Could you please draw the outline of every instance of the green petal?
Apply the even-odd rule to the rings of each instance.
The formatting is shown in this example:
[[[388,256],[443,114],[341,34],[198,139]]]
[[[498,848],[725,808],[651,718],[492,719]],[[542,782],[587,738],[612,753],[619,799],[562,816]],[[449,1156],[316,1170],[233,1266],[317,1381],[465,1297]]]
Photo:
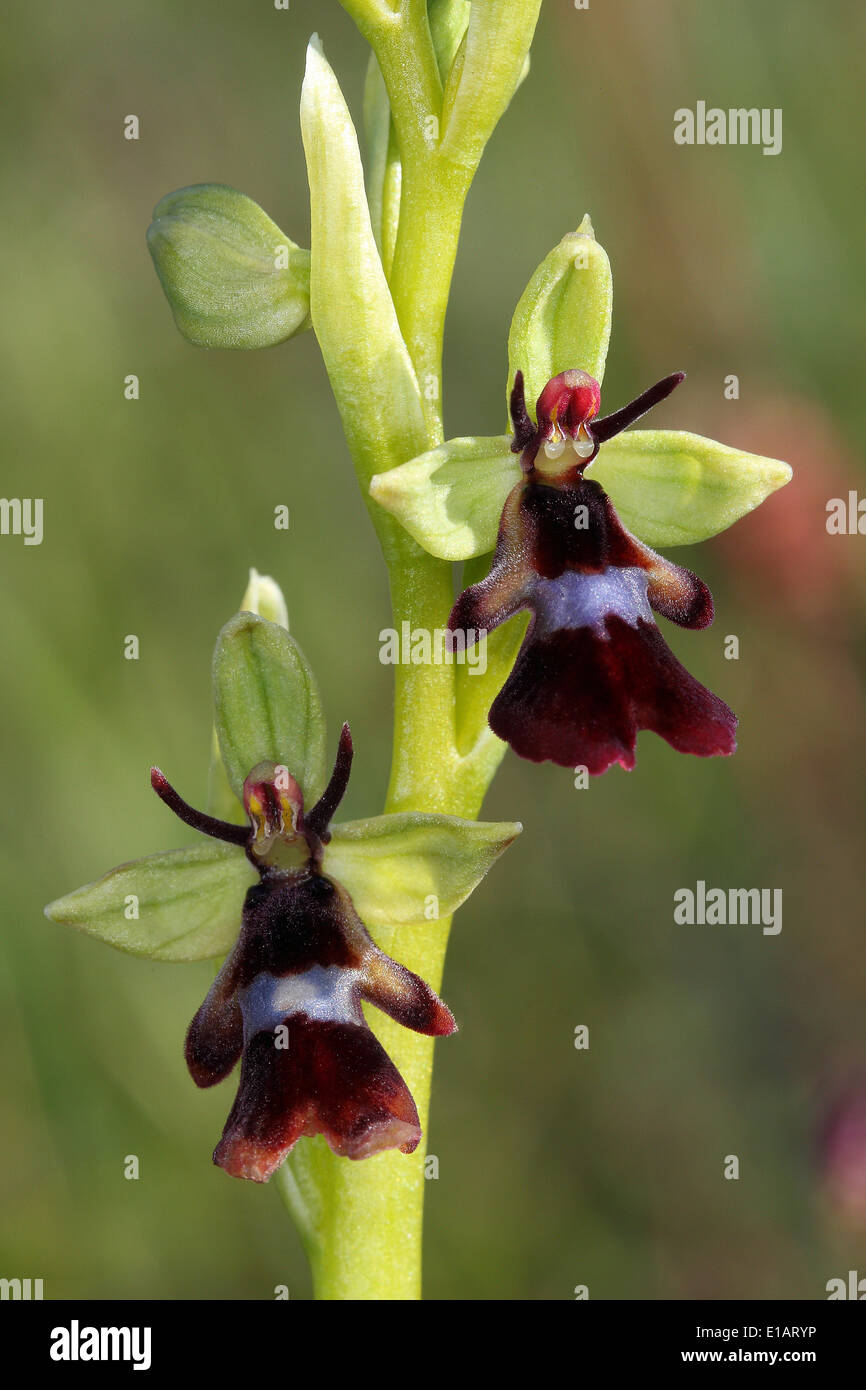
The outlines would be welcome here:
[[[275,345],[309,326],[309,253],[293,243],[254,201],[228,186],[205,184],[182,189],[167,196],[157,205],[147,238],[153,261],[180,332],[194,344],[212,348],[257,348]]]
[[[240,612],[225,625],[218,638],[213,661],[215,720],[221,755],[233,792],[242,800],[244,779],[257,763],[268,760],[286,766],[302,787],[307,805],[312,805],[323,789],[325,780],[325,722],[315,676],[296,642],[285,629],[252,613]]]
[[[238,934],[245,892],[259,877],[239,847],[208,841],[180,851],[156,854],[115,868],[101,879],[49,904],[44,911],[51,920],[84,931],[127,953],[164,961],[189,961],[216,958],[229,952]]]
[[[775,459],[748,454],[703,437],[682,431],[633,431],[624,433],[605,444],[586,472],[607,490],[624,524],[645,543],[658,548],[700,542],[720,532],[762,503],[770,494],[788,482],[793,474],[790,465]]]
[[[332,826],[332,838],[324,853],[323,870],[347,889],[361,918],[370,926],[409,926],[433,917],[450,915],[460,906],[522,829],[520,823],[488,823],[467,821],[451,816],[416,813],[397,813]]]
[[[534,405],[548,379],[568,369],[580,368],[602,383],[610,334],[612,309],[612,277],[607,255],[594,236],[591,220],[586,215],[577,231],[564,237],[535,270],[516,308],[509,333],[509,392],[517,369],[523,370],[527,402],[534,415]]]
[[[505,500],[522,473],[517,457],[510,450],[510,436],[456,438],[371,480],[370,494],[379,504],[397,518],[412,537],[432,555],[451,561],[463,560],[491,551],[495,545],[499,521]]]

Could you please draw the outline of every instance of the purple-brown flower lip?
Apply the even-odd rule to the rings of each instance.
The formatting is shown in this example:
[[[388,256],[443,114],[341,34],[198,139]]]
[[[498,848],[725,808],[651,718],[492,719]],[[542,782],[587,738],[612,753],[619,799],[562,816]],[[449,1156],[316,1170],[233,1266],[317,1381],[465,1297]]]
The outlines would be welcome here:
[[[528,473],[535,469],[556,476],[577,469],[579,473],[594,459],[601,445],[633,424],[645,413],[668,396],[685,377],[683,372],[674,373],[659,381],[614,413],[599,419],[600,385],[592,376],[580,369],[568,369],[549,380],[538,397],[534,425],[526,405],[523,373],[517,370],[510,400],[511,417],[514,429],[513,452],[520,453],[524,471]]]
[[[374,1004],[403,1025],[435,1037],[450,1034],[457,1028],[451,1013],[424,982],[375,947],[344,889],[313,867],[266,881],[248,890],[240,937],[188,1031],[185,1054],[195,1084],[206,1088],[223,1079],[241,1057],[240,1087],[213,1160],[232,1175],[265,1182],[300,1137],[323,1133],[333,1152],[356,1160],[394,1146],[407,1154],[416,1148],[421,1134],[416,1108],[406,1084],[363,1018],[362,1000]]]
[[[300,786],[285,766],[270,762],[257,764],[243,784],[249,827],[236,826],[198,812],[181,799],[157,768],[150,773],[154,789],[181,819],[206,834],[243,848],[261,877],[246,894],[239,937],[188,1031],[184,1055],[195,1084],[206,1088],[224,1079],[241,1058],[240,1086],[213,1161],[235,1176],[266,1182],[300,1137],[322,1133],[334,1153],[357,1160],[393,1147],[410,1154],[422,1136],[416,1106],[404,1081],[365,1021],[362,1000],[374,1005],[404,1026],[435,1037],[456,1031],[455,1019],[433,990],[419,977],[382,952],[372,940],[345,889],[321,870],[322,847],[330,840],[329,823],[347,787],[353,746],[345,724],[334,769],[327,788],[307,815]]]

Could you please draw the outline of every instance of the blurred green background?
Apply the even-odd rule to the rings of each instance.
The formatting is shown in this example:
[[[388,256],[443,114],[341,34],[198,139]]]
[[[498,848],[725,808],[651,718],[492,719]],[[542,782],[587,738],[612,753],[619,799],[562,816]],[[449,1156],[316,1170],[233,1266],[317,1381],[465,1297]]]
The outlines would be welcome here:
[[[716,592],[718,618],[708,634],[666,632],[677,652],[742,718],[739,756],[716,763],[684,758],[644,733],[634,773],[617,769],[579,793],[567,771],[506,761],[484,808],[490,817],[523,819],[526,833],[457,918],[443,990],[462,1032],[439,1047],[430,1144],[441,1173],[428,1187],[426,1297],[566,1300],[584,1283],[593,1298],[823,1298],[827,1279],[866,1266],[863,1199],[829,1181],[817,1139],[826,1105],[864,1068],[863,537],[826,535],[825,501],[864,484],[856,446],[864,431],[862,77],[854,60],[866,37],[863,5],[792,0],[590,0],[545,0],[530,76],[495,135],[469,199],[447,335],[446,433],[493,433],[502,427],[506,334],[513,306],[537,261],[588,210],[613,262],[616,312],[604,399],[609,410],[674,368],[690,378],[657,419],[792,461],[796,482],[729,534],[677,559],[697,567]],[[209,967],[145,964],[46,922],[42,904],[125,859],[192,839],[149,792],[147,767],[157,761],[187,797],[203,799],[210,738],[209,657],[218,628],[238,605],[251,564],[281,580],[293,627],[319,674],[332,727],[351,720],[358,754],[347,814],[378,811],[388,775],[390,674],[377,660],[377,631],[388,623],[386,583],[312,334],[263,353],[205,353],[178,337],[144,245],[155,201],[185,183],[226,181],[252,196],[303,245],[309,209],[296,111],[307,36],[317,28],[357,115],[365,49],[336,0],[293,0],[288,13],[232,0],[44,2],[9,14],[3,57],[3,494],[45,498],[45,543],[1,537],[3,920],[0,954],[2,1276],[43,1277],[46,1297],[271,1298],[276,1283],[309,1297],[304,1257],[274,1192],[230,1180],[209,1161],[233,1088],[197,1093],[182,1064],[182,1035],[209,982]],[[784,152],[674,145],[673,111],[697,102],[784,109]],[[784,889],[784,931],[673,925],[673,891],[701,878],[713,885]],[[291,506],[290,532],[273,530],[273,507]],[[140,141],[122,139],[126,114],[141,117]],[[740,1181],[722,1179],[725,1155],[740,1156]],[[140,376],[141,400],[123,399],[127,373]],[[740,636],[740,661],[724,660],[725,635]],[[128,633],[140,637],[140,661],[122,659]],[[140,1181],[123,1179],[124,1156],[140,1158]],[[590,1051],[574,1050],[574,1027],[589,1025]],[[723,399],[726,374],[739,375],[740,400]]]

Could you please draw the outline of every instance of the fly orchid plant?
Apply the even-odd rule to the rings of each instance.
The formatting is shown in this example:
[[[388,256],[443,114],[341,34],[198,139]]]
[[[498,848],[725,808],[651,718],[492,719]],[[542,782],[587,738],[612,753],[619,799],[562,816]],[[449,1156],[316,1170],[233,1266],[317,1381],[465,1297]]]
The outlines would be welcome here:
[[[466,643],[490,638],[484,673],[443,660],[396,665],[393,760],[385,814],[345,824],[333,821],[351,771],[352,741],[344,724],[333,772],[326,778],[324,718],[315,676],[291,635],[278,585],[253,573],[240,609],[219,634],[213,664],[215,710],[208,810],[195,811],[154,767],[151,785],[171,811],[205,837],[197,845],[129,863],[49,906],[48,915],[134,954],[161,960],[223,962],[186,1036],[186,1062],[197,1086],[217,1085],[240,1063],[241,1079],[213,1161],[234,1177],[274,1182],[301,1230],[319,1298],[403,1299],[420,1297],[424,1147],[435,1037],[455,1032],[455,1019],[438,996],[451,917],[521,828],[476,821],[483,798],[508,744],[522,757],[602,774],[614,763],[633,767],[637,731],[652,729],[677,750],[710,757],[734,752],[736,719],[725,703],[688,673],[668,648],[653,615],[696,629],[713,621],[712,595],[699,578],[651,549],[702,541],[731,525],[789,479],[789,467],[685,432],[628,428],[684,379],[676,372],[611,414],[598,415],[613,304],[610,265],[587,217],[540,262],[516,308],[508,341],[508,433],[443,441],[441,377],[443,327],[465,198],[487,141],[525,76],[541,0],[342,0],[372,49],[365,88],[366,177],[353,120],[317,36],[309,44],[299,112],[310,186],[311,247],[302,250],[247,196],[222,185],[189,186],[158,203],[148,235],[151,254],[180,332],[196,345],[246,349],[272,345],[312,327],[324,358],[359,482],[388,567],[396,629],[461,633]],[[453,602],[452,563],[464,562],[464,592]]]

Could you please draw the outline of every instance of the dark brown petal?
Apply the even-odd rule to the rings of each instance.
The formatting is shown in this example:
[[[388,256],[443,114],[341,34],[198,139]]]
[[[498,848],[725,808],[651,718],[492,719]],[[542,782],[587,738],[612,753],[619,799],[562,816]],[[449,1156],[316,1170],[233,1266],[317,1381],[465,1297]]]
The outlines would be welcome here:
[[[596,574],[610,566],[648,568],[660,558],[638,541],[624,528],[610,500],[596,481],[580,477],[579,465],[575,465],[556,479],[535,477],[517,484],[507,500],[500,525],[493,568],[521,566],[524,571],[545,578],[555,578],[567,570]]]
[[[239,944],[238,984],[242,988],[263,972],[276,976],[304,973],[313,965],[357,968],[370,940],[348,897],[339,886],[313,869],[267,879],[249,889],[244,907],[242,931]]]
[[[349,723],[343,723],[334,767],[327,786],[316,804],[305,818],[305,827],[320,839],[323,844],[329,843],[330,838],[328,828],[335,813],[346,792],[351,772],[354,749]]]
[[[550,760],[562,766],[584,766],[596,776],[618,761],[625,769],[634,767],[636,734],[648,728],[666,739],[676,750],[706,757],[734,752],[736,719],[725,703],[693,678],[677,660],[653,623],[641,618],[632,624],[617,616],[608,616],[603,631],[591,626],[553,629],[538,637],[528,635],[512,673],[490,710],[490,724],[494,731],[524,757],[536,762]]]
[[[240,1056],[243,1043],[243,1019],[236,992],[237,984],[237,947],[217,975],[205,1000],[192,1020],[187,1033],[185,1045],[185,1058],[192,1078],[199,1087],[213,1086],[229,1074]]]
[[[407,1028],[432,1036],[448,1036],[458,1029],[451,1012],[421,978],[380,951],[376,949],[365,962],[361,982],[361,996]]]
[[[655,556],[656,563],[648,570],[649,580],[647,595],[650,604],[657,613],[680,626],[691,629],[701,629],[710,625],[714,617],[714,605],[712,595],[706,584],[690,570],[672,563],[659,556]]]
[[[322,1133],[334,1153],[357,1160],[394,1147],[408,1154],[417,1147],[421,1134],[416,1107],[402,1078],[369,1028],[353,1024],[311,1020],[304,1014],[287,1017],[288,1048],[276,1048],[274,1034],[261,1032],[251,1039],[244,1052],[239,1090],[213,1160],[233,1176],[266,1182],[301,1136]]]
[[[167,806],[186,824],[204,834],[222,841],[244,847],[250,845],[251,831],[249,826],[244,827],[220,820],[197,810],[184,801],[168,781],[159,768],[151,767],[150,774],[152,787]]]
[[[521,480],[508,494],[500,521],[497,544],[491,571],[483,581],[464,590],[453,607],[449,619],[449,630],[467,633],[471,630],[491,631],[512,616],[525,605],[534,578],[528,552],[522,508],[522,500],[526,484]]]
[[[634,399],[610,415],[595,420],[590,426],[591,437],[599,444],[608,440],[626,429],[633,424],[657,404],[664,400],[685,378],[685,372],[676,372],[664,378],[647,389]]]
[[[529,572],[524,573],[516,568],[498,566],[481,582],[463,591],[457,600],[451,612],[448,625],[450,630],[467,634],[471,632],[491,631],[510,618],[526,604],[532,576]]]

